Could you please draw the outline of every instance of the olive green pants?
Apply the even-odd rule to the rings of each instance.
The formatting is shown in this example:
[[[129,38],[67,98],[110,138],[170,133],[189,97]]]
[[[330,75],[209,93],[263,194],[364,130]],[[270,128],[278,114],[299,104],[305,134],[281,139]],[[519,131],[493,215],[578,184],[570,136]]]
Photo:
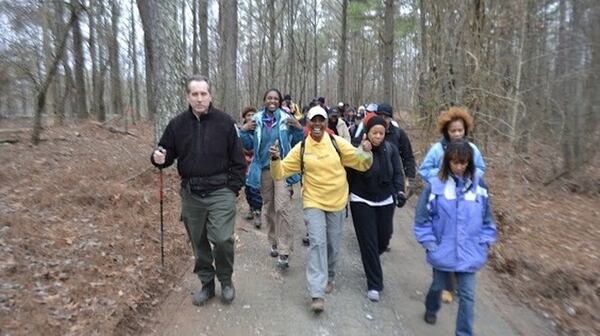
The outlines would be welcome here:
[[[195,264],[193,272],[197,274],[203,285],[212,281],[216,275],[221,284],[231,284],[234,260],[234,233],[236,209],[236,195],[229,188],[223,188],[212,192],[203,198],[190,192],[189,188],[182,188],[180,193],[182,200],[182,218],[190,240],[195,258]]]

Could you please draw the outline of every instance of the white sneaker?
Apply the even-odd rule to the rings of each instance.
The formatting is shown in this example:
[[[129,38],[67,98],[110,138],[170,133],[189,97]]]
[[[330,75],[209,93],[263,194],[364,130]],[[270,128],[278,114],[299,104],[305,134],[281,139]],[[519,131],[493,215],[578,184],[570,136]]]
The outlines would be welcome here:
[[[367,295],[368,299],[374,302],[378,302],[380,298],[379,293],[378,291],[374,290],[369,290],[367,293]]]

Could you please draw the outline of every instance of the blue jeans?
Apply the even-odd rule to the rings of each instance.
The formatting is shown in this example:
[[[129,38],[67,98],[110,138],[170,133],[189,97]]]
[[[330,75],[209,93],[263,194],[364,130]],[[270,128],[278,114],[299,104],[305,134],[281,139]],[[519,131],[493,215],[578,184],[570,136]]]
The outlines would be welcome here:
[[[456,323],[456,336],[462,336],[473,335],[474,302],[475,292],[475,273],[455,272],[458,284],[459,308]],[[425,304],[427,312],[436,314],[439,310],[441,305],[441,292],[445,287],[446,279],[454,272],[447,272],[438,270],[433,268],[433,280],[431,286],[427,295]]]

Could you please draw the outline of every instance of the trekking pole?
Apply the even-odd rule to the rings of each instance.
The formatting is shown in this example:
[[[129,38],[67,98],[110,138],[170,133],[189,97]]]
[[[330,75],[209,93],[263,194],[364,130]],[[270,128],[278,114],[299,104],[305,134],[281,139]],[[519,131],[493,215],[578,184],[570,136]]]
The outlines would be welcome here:
[[[159,188],[160,210],[160,239],[161,261],[161,265],[164,269],[164,238],[163,205],[163,172],[162,168],[159,168]]]

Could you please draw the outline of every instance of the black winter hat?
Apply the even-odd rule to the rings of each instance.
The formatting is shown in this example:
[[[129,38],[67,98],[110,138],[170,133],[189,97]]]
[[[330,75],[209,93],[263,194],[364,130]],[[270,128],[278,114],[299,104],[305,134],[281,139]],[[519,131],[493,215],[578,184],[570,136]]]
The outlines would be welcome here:
[[[368,120],[366,127],[366,132],[370,132],[369,131],[373,126],[378,125],[382,125],[385,129],[386,125],[385,120],[380,116],[377,115],[372,117]]]
[[[391,105],[386,103],[382,103],[378,105],[378,108],[376,113],[380,115],[384,115],[386,116],[393,117],[393,109]]]
[[[282,100],[286,100],[287,102],[287,100],[291,101],[292,99],[290,94],[285,94],[284,99]]]

